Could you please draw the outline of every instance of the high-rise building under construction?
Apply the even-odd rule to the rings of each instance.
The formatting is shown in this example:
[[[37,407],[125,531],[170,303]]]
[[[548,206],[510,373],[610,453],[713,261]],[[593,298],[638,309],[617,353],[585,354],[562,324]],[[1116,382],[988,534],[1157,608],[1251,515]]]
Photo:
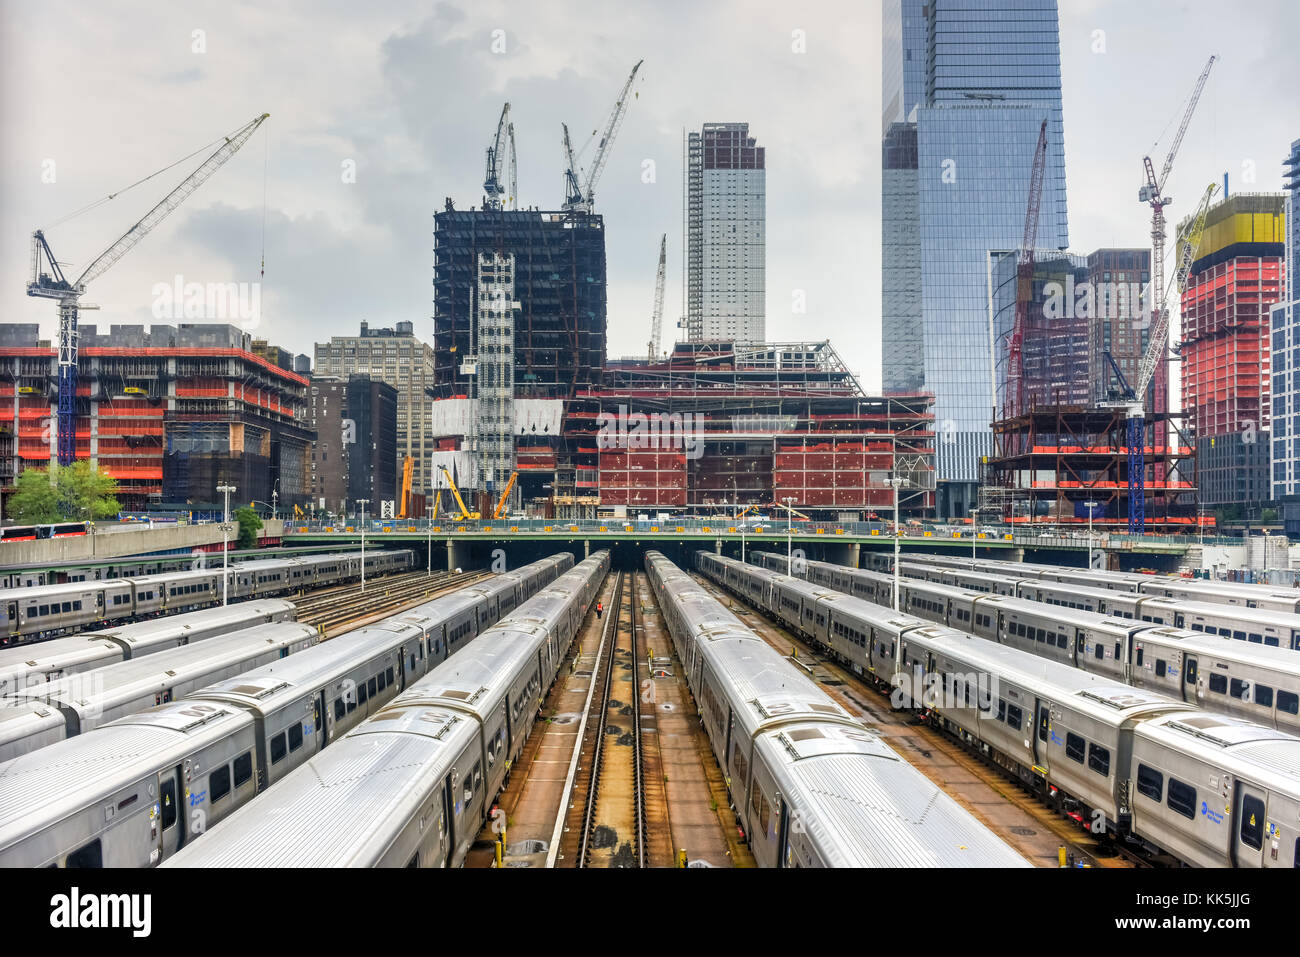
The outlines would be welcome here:
[[[685,340],[692,342],[726,340],[743,343],[765,342],[765,208],[766,204],[765,151],[749,133],[748,123],[706,123],[701,131],[688,134],[686,149],[684,203],[685,298]]]

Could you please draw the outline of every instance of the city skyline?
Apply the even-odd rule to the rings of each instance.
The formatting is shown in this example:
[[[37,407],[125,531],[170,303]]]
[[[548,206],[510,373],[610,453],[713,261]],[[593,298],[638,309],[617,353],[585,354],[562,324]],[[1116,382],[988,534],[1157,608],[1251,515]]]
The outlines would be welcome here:
[[[831,339],[870,392],[879,388],[879,67],[860,52],[880,49],[878,6],[788,12],[774,3],[739,21],[724,11],[677,11],[669,24],[648,7],[629,7],[617,24],[592,8],[572,20],[502,4],[477,6],[469,14],[445,3],[423,21],[390,4],[358,14],[326,6],[309,29],[247,6],[170,10],[79,11],[57,42],[83,50],[64,74],[34,87],[27,80],[51,51],[32,11],[7,10],[3,156],[12,174],[0,196],[13,224],[0,245],[12,321],[35,321],[52,337],[54,308],[25,296],[30,228],[44,227],[57,254],[83,266],[179,178],[160,177],[86,217],[56,227],[58,218],[161,167],[265,109],[273,117],[235,160],[137,251],[90,287],[87,298],[103,307],[86,322],[151,323],[150,292],[158,282],[262,282],[263,327],[252,330],[300,353],[365,319],[378,326],[413,320],[418,336],[432,337],[432,213],[451,195],[460,209],[480,204],[483,152],[503,100],[511,100],[520,148],[522,204],[554,209],[562,198],[559,121],[569,122],[578,148],[603,121],[631,64],[646,56],[633,101],[596,198],[609,224],[609,355],[639,355],[648,330],[658,236],[680,237],[681,131],[721,117],[748,122],[768,151],[767,332],[770,340]],[[1173,176],[1174,218],[1185,214],[1204,183],[1229,171],[1232,191],[1280,189],[1282,160],[1296,134],[1260,90],[1284,91],[1285,40],[1300,17],[1287,3],[1255,4],[1256,14],[1216,23],[1214,35],[1157,7],[1067,3],[1060,9],[1072,248],[1135,247],[1148,243],[1147,209],[1136,201],[1141,156],[1164,131],[1157,164],[1199,66],[1211,52],[1220,56]],[[678,334],[681,251],[669,245],[664,346]],[[266,274],[261,278],[263,169],[267,169]],[[700,32],[725,23],[729,40],[720,44]],[[356,183],[341,183],[341,163],[356,161]],[[57,183],[41,183],[45,160],[55,160]],[[504,30],[506,53],[490,52],[496,29]],[[195,29],[205,30],[206,52],[192,53]],[[646,159],[655,160],[655,184],[642,183]],[[114,84],[94,82],[109,69],[124,73]],[[156,97],[144,125],[137,104]],[[1170,52],[1151,57],[1151,35]],[[806,300],[806,313],[793,312],[796,291]]]

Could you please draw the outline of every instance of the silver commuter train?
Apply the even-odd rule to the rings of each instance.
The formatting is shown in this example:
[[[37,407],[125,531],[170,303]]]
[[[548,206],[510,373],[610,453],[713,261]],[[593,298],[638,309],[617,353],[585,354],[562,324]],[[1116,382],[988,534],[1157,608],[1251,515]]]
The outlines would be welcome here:
[[[610,567],[609,551],[600,551],[568,571],[490,628],[476,642],[442,664],[264,796],[228,818],[206,838],[176,855],[164,866],[191,867],[418,867],[460,866],[486,817],[490,801],[499,793],[534,724],[541,703]],[[310,816],[292,813],[303,806],[312,808]]]
[[[1281,648],[1211,636],[1208,632],[1175,628],[1155,622],[1106,615],[1066,606],[965,588],[923,579],[903,579],[900,583],[900,608],[914,615],[1084,670],[1290,733],[1300,733],[1300,656]],[[892,605],[892,576],[806,559],[800,577],[879,604]],[[762,566],[785,573],[788,559],[779,553],[754,552]]]
[[[646,552],[646,568],[718,762],[725,772],[737,814],[758,865],[768,867],[1018,867],[1031,865],[851,715],[660,552]]]
[[[205,641],[28,686],[0,698],[0,763],[98,727],[114,720],[191,694],[204,686],[312,647],[320,640],[317,628],[293,622],[284,622],[243,629]]]
[[[0,647],[66,634],[90,626],[110,625],[148,616],[182,613],[222,603],[223,575],[220,567],[170,572],[140,577],[66,583],[0,591]],[[292,558],[250,560],[230,566],[226,576],[226,589],[232,601],[294,593],[304,587],[320,587],[360,578],[360,552],[315,554]],[[376,576],[410,569],[413,557],[411,550],[373,550],[366,554],[366,571]]]
[[[501,601],[504,591],[529,596],[572,565],[572,554],[562,553],[497,577],[491,595],[482,592],[467,606],[459,592],[431,600],[396,617],[409,620],[395,629],[386,621],[335,638],[247,676],[276,675],[269,689],[253,685],[242,698],[238,683],[209,699],[204,692],[130,716],[0,765],[0,866],[146,866],[158,863],[261,792],[289,766],[343,734],[433,664],[427,649],[443,656],[478,633],[478,602]],[[279,710],[272,715],[267,704],[295,674],[321,679],[319,685],[300,683],[297,697],[278,696]],[[322,721],[335,697],[344,699],[344,719]],[[424,650],[415,659],[416,673],[398,670],[418,645]]]
[[[1091,823],[1098,811],[1107,829],[1199,866],[1300,867],[1300,738],[1230,716],[1214,714],[1149,691],[1139,690],[964,633],[932,625],[910,615],[771,570],[700,551],[696,557],[702,571],[787,625],[793,627],[884,687],[899,686],[902,700],[985,752],[1082,822]],[[894,678],[898,661],[908,680]]]

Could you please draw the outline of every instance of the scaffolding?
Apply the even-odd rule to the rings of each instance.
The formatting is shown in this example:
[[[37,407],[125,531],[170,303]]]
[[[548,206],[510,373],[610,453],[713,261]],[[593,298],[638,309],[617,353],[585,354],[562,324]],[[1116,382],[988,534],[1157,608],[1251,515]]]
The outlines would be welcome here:
[[[520,303],[515,299],[515,259],[512,254],[480,253],[479,260],[477,313],[474,340],[474,352],[477,368],[474,380],[477,402],[473,451],[477,452],[483,490],[490,494],[507,483],[515,467],[514,440],[515,415],[514,410],[514,319]]]

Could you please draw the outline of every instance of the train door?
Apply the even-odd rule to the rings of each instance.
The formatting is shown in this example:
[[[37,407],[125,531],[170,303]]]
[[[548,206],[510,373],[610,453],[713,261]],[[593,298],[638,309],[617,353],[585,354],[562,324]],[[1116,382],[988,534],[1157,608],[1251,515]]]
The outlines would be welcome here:
[[[1203,689],[1199,686],[1198,675],[1198,658],[1188,655],[1184,662],[1184,681],[1182,699],[1189,701],[1197,701],[1203,694]]]
[[[159,774],[159,825],[161,829],[161,851],[162,859],[166,859],[179,850],[183,843],[183,827],[179,826],[182,810],[179,804],[180,798],[184,791],[182,784],[182,768],[177,766]]]
[[[408,652],[405,644],[399,646],[397,674],[397,688],[399,693],[405,689],[407,684]],[[410,660],[412,669],[413,669],[413,656]]]
[[[313,703],[313,726],[315,737],[315,749],[318,753],[325,745],[327,741],[327,704],[324,691],[320,691],[315,697]]]
[[[776,866],[782,868],[790,866],[792,862],[789,846],[789,810],[781,794],[777,792],[775,796],[778,826],[777,835],[777,845]]]
[[[9,631],[10,635],[17,635],[19,632],[19,622],[18,601],[9,601],[7,608]]]
[[[1264,867],[1265,854],[1264,845],[1268,843],[1271,849],[1277,837],[1276,828],[1269,822],[1266,811],[1266,795],[1265,790],[1239,780],[1235,782],[1234,819],[1236,823],[1233,836],[1233,864],[1238,867]]]
[[[1037,730],[1033,752],[1036,760],[1040,765],[1047,765],[1048,744],[1051,726],[1050,715],[1050,706],[1039,701],[1037,705]]]

